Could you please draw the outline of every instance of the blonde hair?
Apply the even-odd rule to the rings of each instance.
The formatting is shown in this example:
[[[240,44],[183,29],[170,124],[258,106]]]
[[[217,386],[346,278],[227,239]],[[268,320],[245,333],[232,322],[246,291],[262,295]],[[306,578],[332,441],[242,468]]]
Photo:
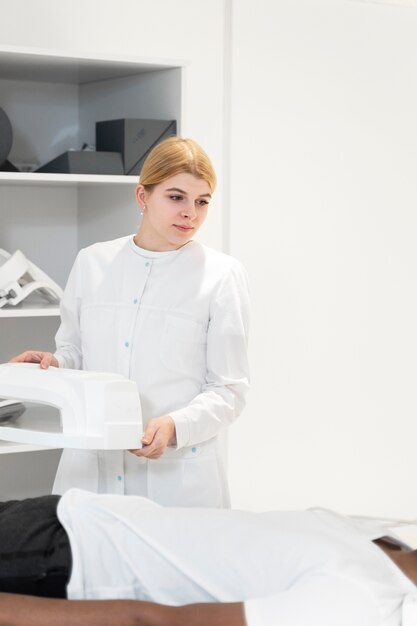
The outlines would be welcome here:
[[[212,192],[213,192],[216,186],[216,175],[210,159],[198,143],[191,139],[178,137],[170,137],[156,145],[149,154],[144,163],[140,175],[140,182],[149,192],[156,185],[171,177],[181,173],[188,173],[207,182]]]

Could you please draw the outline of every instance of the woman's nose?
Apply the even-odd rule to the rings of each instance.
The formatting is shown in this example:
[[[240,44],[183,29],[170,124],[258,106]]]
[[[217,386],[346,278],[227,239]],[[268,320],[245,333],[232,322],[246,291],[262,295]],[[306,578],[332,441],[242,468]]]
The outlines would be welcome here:
[[[183,207],[182,212],[181,212],[183,217],[185,218],[194,219],[196,215],[196,210],[194,204],[191,204],[186,207]]]

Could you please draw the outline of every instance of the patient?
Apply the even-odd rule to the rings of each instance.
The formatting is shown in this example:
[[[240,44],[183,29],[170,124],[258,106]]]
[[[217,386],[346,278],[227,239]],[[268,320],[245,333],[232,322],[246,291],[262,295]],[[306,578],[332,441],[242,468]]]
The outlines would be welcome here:
[[[0,626],[96,626],[336,626],[417,626],[417,553],[401,543],[388,529],[377,523],[343,517],[329,511],[281,512],[255,513],[225,510],[163,508],[142,497],[100,495],[74,489],[61,496],[48,496],[0,504],[0,592]]]

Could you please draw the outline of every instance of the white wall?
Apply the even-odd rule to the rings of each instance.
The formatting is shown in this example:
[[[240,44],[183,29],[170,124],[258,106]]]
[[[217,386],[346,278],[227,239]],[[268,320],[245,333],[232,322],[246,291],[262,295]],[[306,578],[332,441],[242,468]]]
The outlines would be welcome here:
[[[417,8],[339,0],[237,0],[233,5],[231,116],[231,252],[244,262],[250,275],[253,305],[251,348],[253,387],[244,417],[233,427],[230,438],[233,504],[251,508],[302,508],[316,504],[364,514],[417,515],[416,395],[417,365],[416,215],[417,127]]]

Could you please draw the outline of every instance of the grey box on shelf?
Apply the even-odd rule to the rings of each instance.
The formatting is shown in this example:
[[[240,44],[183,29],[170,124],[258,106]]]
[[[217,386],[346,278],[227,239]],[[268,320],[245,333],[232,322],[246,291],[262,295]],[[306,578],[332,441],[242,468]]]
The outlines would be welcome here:
[[[106,175],[124,175],[122,157],[119,152],[75,151],[76,150],[63,153],[54,159],[35,170],[40,173],[56,173]]]
[[[125,175],[135,175],[139,174],[145,159],[154,146],[170,136],[176,135],[176,120],[131,119],[121,119],[96,122],[96,151],[107,150],[116,151],[122,154]]]

